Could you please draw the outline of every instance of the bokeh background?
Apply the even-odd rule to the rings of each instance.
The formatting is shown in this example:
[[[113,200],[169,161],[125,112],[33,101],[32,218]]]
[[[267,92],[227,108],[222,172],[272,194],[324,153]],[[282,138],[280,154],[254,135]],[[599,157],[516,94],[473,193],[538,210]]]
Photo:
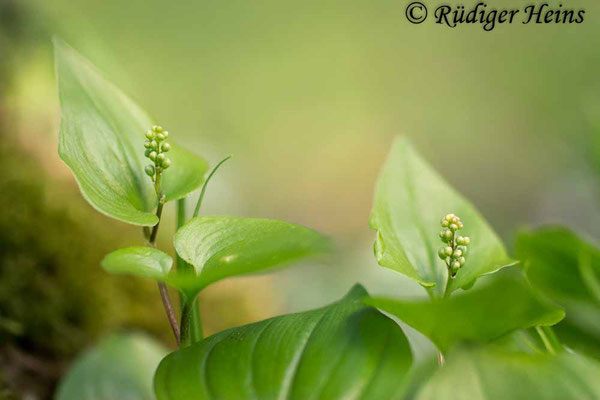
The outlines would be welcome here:
[[[203,213],[277,218],[301,223],[333,236],[339,252],[326,262],[304,264],[269,275],[228,280],[207,289],[200,298],[206,334],[283,313],[316,307],[340,297],[354,282],[364,283],[371,292],[421,297],[424,290],[394,272],[378,267],[372,255],[373,232],[367,226],[375,179],[394,135],[408,135],[424,156],[460,191],[472,200],[510,246],[518,228],[553,222],[563,223],[597,243],[600,236],[600,2],[568,0],[564,6],[587,9],[583,25],[507,25],[485,33],[479,25],[448,28],[432,24],[410,25],[404,17],[405,2],[381,0],[228,1],[90,0],[0,0],[0,389],[0,398],[16,392],[40,398],[48,395],[73,356],[107,332],[125,328],[142,328],[173,346],[154,283],[133,278],[107,276],[98,265],[104,254],[120,246],[141,243],[140,231],[97,214],[80,196],[73,177],[57,156],[59,111],[50,38],[57,34],[84,54],[167,128],[175,139],[214,163],[230,153],[234,155],[210,184]],[[174,225],[173,209],[168,209],[159,244],[168,250]],[[523,6],[521,1],[499,1],[492,6]]]

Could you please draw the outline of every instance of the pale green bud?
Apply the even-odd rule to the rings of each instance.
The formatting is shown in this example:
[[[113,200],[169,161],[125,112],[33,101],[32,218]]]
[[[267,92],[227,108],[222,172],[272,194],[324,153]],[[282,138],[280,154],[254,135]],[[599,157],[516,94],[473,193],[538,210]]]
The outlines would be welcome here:
[[[149,148],[151,147],[151,141],[147,141],[144,143],[144,147],[148,149]]]
[[[151,165],[147,165],[144,170],[147,175],[151,177],[154,176],[155,170],[154,166]]]
[[[163,143],[161,147],[161,149],[163,152],[167,152],[170,151],[171,147],[169,143]]]
[[[444,246],[438,250],[438,255],[440,259],[445,260],[447,257]]]
[[[155,133],[159,133],[163,132],[163,128],[159,125],[154,125],[152,128],[152,129]]]
[[[169,158],[165,158],[162,162],[161,165],[163,169],[166,169],[170,167],[171,165],[171,160]]]
[[[461,250],[457,249],[456,249],[452,255],[453,258],[457,259],[461,257],[463,256],[461,255],[463,255]]]
[[[150,154],[152,150],[151,149],[147,149],[146,151],[145,149],[145,157],[149,157],[149,153]]]
[[[466,262],[466,261],[465,257],[461,257],[458,259],[457,260],[460,264],[462,267]]]
[[[451,263],[451,267],[454,273],[461,267],[461,265],[459,261],[454,261]]]
[[[163,162],[165,160],[166,156],[163,154],[161,153],[157,155],[156,160],[159,164]]]
[[[441,226],[444,227],[448,227],[449,223],[446,219],[443,219],[441,222]]]
[[[154,151],[153,151],[149,154],[149,158],[153,161],[155,161],[157,157],[157,153]]]
[[[459,235],[456,239],[456,243],[460,245],[464,245],[465,244],[464,239],[464,237],[460,236]]]
[[[157,149],[158,145],[157,141],[156,140],[152,140],[150,144],[152,149]]]
[[[455,216],[451,219],[451,221],[450,222],[455,224],[459,224],[458,223],[460,219],[459,217]]]
[[[453,252],[452,247],[448,246],[446,247],[444,247],[444,251],[446,255],[447,256],[451,256]]]
[[[459,246],[456,248],[461,250],[463,255],[466,255],[467,253],[467,247],[465,246]]]
[[[163,133],[159,133],[156,135],[156,139],[159,141],[163,141],[165,138],[165,137]]]
[[[464,243],[465,245],[469,245],[470,243],[470,238],[466,236],[464,238]]]
[[[458,230],[458,226],[456,224],[452,223],[449,225],[449,229],[452,231],[456,231]]]
[[[168,138],[169,134],[169,132],[167,131],[163,131],[162,133],[164,137],[164,138]]]
[[[459,229],[462,229],[464,226],[463,222],[459,221],[457,224]]]
[[[455,216],[455,214],[447,214],[445,217],[446,220],[450,222],[452,221],[452,220]]]
[[[145,137],[150,140],[152,140],[154,137],[154,133],[152,131],[148,130],[145,134]]]

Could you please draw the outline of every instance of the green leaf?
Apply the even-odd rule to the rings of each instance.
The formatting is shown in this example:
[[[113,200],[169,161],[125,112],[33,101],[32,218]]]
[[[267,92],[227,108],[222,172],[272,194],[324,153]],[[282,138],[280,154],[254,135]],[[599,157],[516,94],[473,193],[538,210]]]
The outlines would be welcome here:
[[[167,254],[159,250],[149,247],[129,247],[112,252],[105,256],[102,262],[102,266],[107,272],[115,274],[129,274],[139,276],[147,277],[164,281],[166,280],[171,269],[173,262],[172,258]]]
[[[515,399],[556,400],[591,400],[600,399],[600,366],[597,362],[575,354],[563,353],[555,357],[545,354],[536,355],[506,352],[493,348],[486,349],[461,349],[447,357],[445,365],[438,371],[419,393],[416,400],[511,400]]]
[[[370,227],[378,231],[375,246],[375,255],[380,265],[396,270],[416,280],[439,296],[443,295],[447,274],[447,269],[444,262],[437,257],[437,249],[443,245],[439,238],[440,221],[447,213],[454,213],[460,217],[465,226],[463,233],[471,238],[466,264],[450,283],[449,292],[461,288],[467,288],[479,276],[493,272],[503,267],[515,263],[507,255],[503,245],[492,229],[475,208],[464,198],[446,183],[443,178],[428,165],[404,137],[398,137],[393,144],[387,161],[378,180],[374,204],[370,220]]]
[[[503,274],[495,279],[489,284],[452,297],[430,301],[416,301],[379,298],[364,300],[369,304],[379,308],[397,317],[429,338],[443,352],[462,341],[488,342],[496,339],[512,331],[540,325],[554,325],[564,317],[563,311],[539,296],[521,279]]]
[[[61,122],[59,138],[59,155],[72,171],[86,200],[99,211],[109,216],[132,224],[151,226],[158,222],[153,212],[156,202],[156,196],[150,179],[144,174],[144,167],[148,162],[144,156],[144,133],[155,123],[142,109],[111,83],[105,79],[91,63],[59,39],[55,39],[54,44],[61,110]],[[207,165],[202,159],[173,144],[169,156],[172,160],[172,167],[163,173],[163,191],[169,201],[180,198],[200,187]]]
[[[144,334],[129,334],[111,335],[103,340],[96,346],[83,353],[77,358],[67,374],[63,378],[56,393],[56,400],[151,400],[155,399],[152,388],[153,375],[160,361],[167,352],[162,346]]]
[[[189,292],[196,292],[216,281],[233,276],[264,271],[279,265],[328,251],[330,247],[329,240],[318,233],[300,225],[275,220],[217,216],[205,216],[192,219],[177,231],[174,240],[178,255],[195,267],[192,274],[179,273],[171,279],[170,283]]]
[[[600,251],[568,230],[560,227],[547,227],[539,230],[522,232],[517,238],[516,249],[517,253],[525,262],[527,275],[532,285],[566,309],[566,319],[556,326],[555,331],[561,341],[578,351],[600,358],[600,295],[599,291],[600,273]]]
[[[407,339],[398,325],[375,309],[364,305],[361,300],[368,294],[361,286],[355,286],[347,296],[338,302],[320,309],[282,316],[225,331],[169,355],[161,362],[155,377],[155,390],[159,400],[201,399],[304,399],[371,399],[382,400],[395,398],[404,384],[412,359]]]

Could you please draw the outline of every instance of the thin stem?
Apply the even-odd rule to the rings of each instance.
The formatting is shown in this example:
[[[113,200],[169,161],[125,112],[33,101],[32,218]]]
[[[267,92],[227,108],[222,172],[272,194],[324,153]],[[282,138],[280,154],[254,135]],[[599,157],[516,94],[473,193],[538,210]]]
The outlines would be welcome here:
[[[553,331],[551,327],[547,326],[536,326],[535,329],[543,343],[546,348],[550,354],[555,355],[562,350],[562,346]]]
[[[184,302],[181,314],[181,328],[180,343],[180,347],[188,347],[191,343],[191,321],[193,313],[193,308],[196,304],[195,299],[190,299]]]
[[[196,205],[194,211],[193,216],[194,218],[198,216],[199,211],[202,204],[208,183],[211,179],[212,177],[221,165],[233,156],[230,155],[219,162],[213,169],[209,174],[203,185]]]
[[[178,345],[180,342],[180,331],[176,316],[170,298],[166,285],[162,282],[158,282],[159,293],[160,293],[162,302],[170,325]],[[155,188],[158,200],[158,204],[156,214],[158,220],[157,224],[153,227],[148,239],[148,244],[152,247],[156,248],[156,241],[158,230],[160,225],[163,207],[165,202],[165,198],[160,191],[160,180],[161,174],[158,172],[155,182]],[[144,231],[145,235],[147,232],[145,229]]]
[[[162,301],[171,327],[177,343],[179,345],[181,341],[181,337],[180,330],[175,313],[171,303],[167,287],[164,282],[158,282],[159,291],[161,296]]]

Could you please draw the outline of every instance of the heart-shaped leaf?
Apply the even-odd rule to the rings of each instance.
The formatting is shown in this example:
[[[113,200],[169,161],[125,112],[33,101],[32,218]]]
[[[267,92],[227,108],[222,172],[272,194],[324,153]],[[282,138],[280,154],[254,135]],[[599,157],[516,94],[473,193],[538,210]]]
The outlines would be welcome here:
[[[386,163],[378,180],[374,204],[370,220],[370,227],[378,231],[375,246],[376,258],[380,265],[396,270],[416,280],[431,291],[439,296],[443,295],[447,274],[447,268],[442,260],[437,257],[437,250],[442,244],[439,238],[440,220],[449,213],[457,214],[465,224],[464,233],[471,238],[466,264],[458,273],[455,279],[451,280],[448,291],[469,287],[478,276],[496,271],[515,262],[507,256],[503,245],[492,229],[475,208],[464,198],[446,183],[443,178],[426,163],[404,137],[398,137],[394,142]]]
[[[459,342],[465,341],[488,342],[514,330],[543,325],[554,325],[564,317],[564,312],[535,293],[523,279],[503,274],[493,279],[491,283],[456,296],[430,301],[416,301],[379,298],[364,300],[369,304],[390,313],[428,337],[438,348],[444,352]]]
[[[304,399],[371,399],[382,400],[396,398],[404,383],[412,358],[407,339],[398,325],[375,309],[364,305],[361,300],[368,294],[362,287],[356,286],[347,296],[338,302],[317,310],[282,316],[225,331],[169,355],[161,362],[155,377],[155,389],[158,400],[205,399]]]
[[[152,387],[152,381],[154,373],[161,359],[167,354],[167,350],[144,334],[122,334],[108,336],[96,346],[85,352],[75,360],[69,371],[63,378],[59,386],[55,400],[151,400],[155,399]]]
[[[144,165],[149,162],[144,157],[144,132],[153,126],[153,121],[143,110],[103,76],[91,63],[62,41],[55,39],[54,44],[61,110],[61,122],[59,140],[59,155],[72,171],[86,200],[99,211],[114,218],[136,225],[156,225],[157,219],[153,212],[156,202],[156,196],[150,179],[144,174]],[[200,158],[179,146],[173,145],[168,157],[172,159],[172,166],[163,173],[162,187],[168,201],[181,198],[200,187],[208,165]]]
[[[205,216],[192,219],[177,231],[174,240],[176,250],[180,257],[194,266],[193,274],[178,274],[170,283],[189,292],[196,292],[214,282],[228,277],[259,272],[305,257],[324,253],[330,249],[330,241],[318,233],[300,225],[276,220],[232,217],[224,216]]]
[[[512,400],[517,399],[554,400],[592,400],[600,398],[600,366],[597,362],[576,354],[562,353],[556,357],[545,354],[530,354],[506,352],[495,348],[486,349],[461,349],[449,354],[444,365],[420,391],[417,400]]]
[[[566,318],[555,327],[555,331],[561,341],[568,346],[585,353],[600,358],[600,251],[565,228],[557,227],[548,227],[533,231],[526,231],[519,234],[516,245],[517,255],[525,261],[527,275],[532,285],[566,309]]]
[[[107,272],[115,274],[127,274],[146,277],[166,281],[169,275],[173,262],[172,258],[167,254],[159,250],[149,247],[129,247],[112,252],[105,256],[102,262],[102,266]]]

